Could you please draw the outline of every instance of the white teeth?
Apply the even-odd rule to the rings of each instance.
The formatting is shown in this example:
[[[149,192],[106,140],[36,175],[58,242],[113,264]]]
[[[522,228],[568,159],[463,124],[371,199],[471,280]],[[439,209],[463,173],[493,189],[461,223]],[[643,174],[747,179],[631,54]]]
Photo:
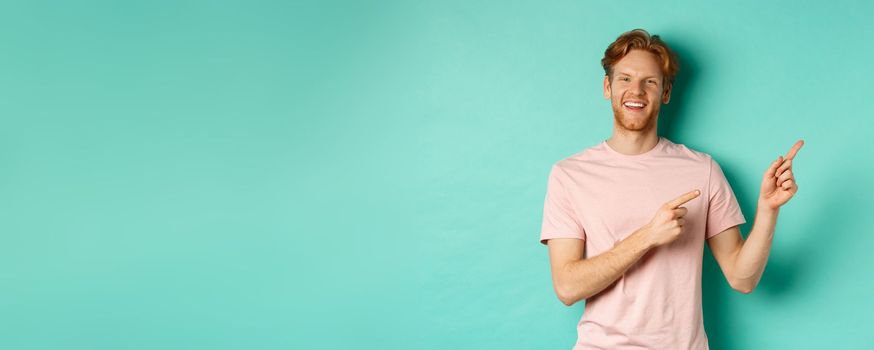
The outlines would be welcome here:
[[[625,105],[631,107],[643,107],[644,105],[643,103],[637,102],[625,102]]]

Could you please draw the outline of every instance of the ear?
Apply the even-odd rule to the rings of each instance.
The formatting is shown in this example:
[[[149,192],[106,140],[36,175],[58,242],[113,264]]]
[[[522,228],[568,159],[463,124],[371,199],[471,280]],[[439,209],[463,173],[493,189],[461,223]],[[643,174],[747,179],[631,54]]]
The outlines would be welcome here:
[[[604,91],[603,94],[605,99],[611,99],[610,79],[608,75],[605,75],[603,83],[603,87]]]
[[[672,84],[667,84],[669,85],[666,85],[662,98],[662,104],[668,104],[670,100],[672,88]]]

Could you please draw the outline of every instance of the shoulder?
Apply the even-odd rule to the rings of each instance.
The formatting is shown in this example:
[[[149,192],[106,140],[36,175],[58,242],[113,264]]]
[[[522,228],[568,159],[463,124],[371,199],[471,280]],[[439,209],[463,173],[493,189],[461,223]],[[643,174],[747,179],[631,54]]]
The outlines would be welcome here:
[[[665,138],[665,154],[669,155],[673,157],[685,159],[689,161],[700,163],[709,166],[712,161],[714,161],[712,156],[706,152],[700,151],[681,143],[676,143]]]
[[[696,150],[686,145],[671,143],[666,147],[671,149],[670,153],[675,155],[673,157],[681,157],[689,161],[697,163],[696,168],[699,168],[706,175],[708,183],[712,183],[716,180],[725,179],[725,175],[720,164],[711,154]]]
[[[595,163],[597,163],[602,160],[605,154],[602,143],[588,146],[576,152],[566,156],[553,163],[551,171],[554,176],[561,175],[568,175],[576,173]]]

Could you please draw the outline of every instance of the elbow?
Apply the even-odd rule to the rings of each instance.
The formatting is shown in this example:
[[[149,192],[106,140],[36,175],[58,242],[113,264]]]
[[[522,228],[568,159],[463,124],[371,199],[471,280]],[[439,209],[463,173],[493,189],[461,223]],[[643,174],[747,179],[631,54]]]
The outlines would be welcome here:
[[[735,290],[743,294],[748,294],[752,293],[755,288],[754,284],[739,282],[732,282],[734,283],[730,283],[731,287]]]
[[[561,302],[565,305],[568,306],[572,306],[576,301],[566,296],[559,295],[558,297]]]
[[[562,304],[569,306],[575,304],[579,301],[588,298],[588,296],[581,294],[581,291],[573,290],[564,286],[556,286],[555,292]]]
[[[563,304],[567,306],[571,306],[581,299],[577,296],[569,289],[563,286],[556,286],[556,294],[558,298]]]
[[[562,303],[563,304],[567,306],[571,306],[576,303],[577,300],[574,299],[567,296],[565,296],[559,295],[558,297],[559,299]]]
[[[751,287],[745,287],[743,288],[735,288],[735,290],[741,293],[746,294],[750,294],[755,289]]]

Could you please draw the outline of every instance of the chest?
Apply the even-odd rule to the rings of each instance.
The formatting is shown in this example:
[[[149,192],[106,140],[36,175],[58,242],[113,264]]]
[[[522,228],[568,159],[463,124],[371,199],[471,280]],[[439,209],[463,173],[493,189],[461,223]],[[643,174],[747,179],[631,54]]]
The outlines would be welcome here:
[[[606,165],[599,167],[589,167],[573,180],[572,203],[587,234],[587,239],[592,245],[591,254],[609,249],[651,221],[661,206],[685,193],[697,189],[701,190],[702,195],[680,206],[689,209],[685,216],[684,235],[674,243],[675,247],[694,243],[700,239],[703,243],[704,225],[706,221],[708,174],[704,168],[692,163],[670,166],[629,166],[621,167]]]

